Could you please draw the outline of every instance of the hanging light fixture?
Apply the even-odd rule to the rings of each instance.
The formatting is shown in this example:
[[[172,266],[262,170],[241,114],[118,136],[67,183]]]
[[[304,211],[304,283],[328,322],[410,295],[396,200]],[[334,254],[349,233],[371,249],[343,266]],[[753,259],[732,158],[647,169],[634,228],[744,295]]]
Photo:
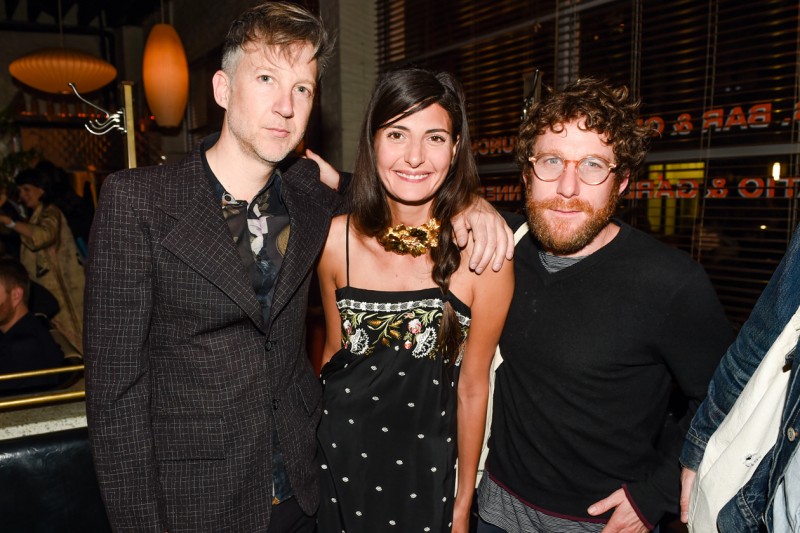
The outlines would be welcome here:
[[[10,64],[9,71],[12,76],[27,85],[39,90],[51,93],[62,93],[66,94],[72,92],[68,84],[72,82],[80,92],[87,93],[98,89],[110,83],[116,76],[117,72],[114,66],[103,60],[88,53],[63,47],[63,33],[61,13],[61,0],[58,1],[58,17],[61,48],[45,48],[20,57]]]
[[[173,26],[163,22],[163,2],[162,4],[162,23],[153,26],[146,42],[143,59],[143,82],[146,99],[158,125],[164,127],[178,127],[183,117],[188,98],[189,82],[189,72],[185,51],[180,38]]]
[[[17,59],[10,64],[9,71],[13,77],[25,84],[39,90],[51,93],[61,93],[66,94],[72,92],[68,84],[72,82],[81,93],[87,93],[98,89],[106,85],[116,77],[117,71],[112,65],[90,54],[78,50],[63,48],[46,48],[26,55]]]

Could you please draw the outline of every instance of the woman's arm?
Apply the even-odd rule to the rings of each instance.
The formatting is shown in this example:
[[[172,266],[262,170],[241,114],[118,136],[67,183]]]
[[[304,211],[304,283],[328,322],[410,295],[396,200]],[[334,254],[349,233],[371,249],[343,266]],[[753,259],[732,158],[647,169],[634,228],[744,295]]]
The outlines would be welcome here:
[[[21,236],[31,239],[33,234],[33,231],[30,224],[23,222],[19,221],[15,221],[9,216],[0,214],[0,224],[1,224],[10,230],[17,232]]]
[[[509,264],[498,272],[488,269],[482,275],[470,274],[473,288],[473,297],[471,305],[471,324],[461,365],[457,395],[458,399],[457,423],[458,433],[458,483],[454,511],[452,533],[466,533],[469,529],[469,515],[476,482],[477,468],[484,436],[489,387],[489,374],[492,359],[501,334],[512,296],[514,284],[513,263]]]
[[[44,208],[41,214],[35,223],[16,222],[12,229],[18,233],[24,246],[33,251],[37,251],[53,245],[57,243],[61,229],[61,212],[56,206],[49,206]],[[7,224],[12,220],[4,215],[0,215],[0,223]]]

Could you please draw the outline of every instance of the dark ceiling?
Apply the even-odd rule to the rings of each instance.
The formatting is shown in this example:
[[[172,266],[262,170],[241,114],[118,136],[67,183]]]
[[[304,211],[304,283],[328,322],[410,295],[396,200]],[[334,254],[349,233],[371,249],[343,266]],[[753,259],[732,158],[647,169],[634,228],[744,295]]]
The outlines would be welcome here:
[[[94,33],[99,29],[108,29],[128,25],[140,25],[145,18],[161,9],[162,0],[60,0],[61,10],[65,20],[64,33]],[[3,0],[6,17],[0,23],[0,29],[19,31],[58,31],[59,0]]]

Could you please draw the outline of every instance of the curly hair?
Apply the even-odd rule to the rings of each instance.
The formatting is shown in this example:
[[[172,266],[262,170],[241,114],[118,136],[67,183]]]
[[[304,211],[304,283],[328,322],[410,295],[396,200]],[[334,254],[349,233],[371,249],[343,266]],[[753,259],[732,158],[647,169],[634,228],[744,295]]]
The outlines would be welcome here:
[[[315,49],[314,57],[317,61],[318,75],[321,76],[332,53],[334,39],[330,38],[320,18],[298,5],[285,2],[268,1],[255,6],[242,13],[231,25],[223,43],[222,60],[222,70],[230,74],[235,67],[241,52],[248,43],[257,42],[261,44],[275,46],[285,52],[291,52],[294,45],[308,43]]]
[[[608,144],[612,146],[616,164],[615,177],[618,181],[626,177],[633,177],[644,163],[650,139],[656,132],[652,129],[639,124],[637,120],[640,101],[629,98],[629,92],[626,86],[613,87],[605,81],[592,78],[581,78],[570,84],[561,91],[549,90],[549,94],[534,106],[520,127],[516,158],[525,175],[530,175],[532,165],[528,158],[533,155],[533,147],[538,136],[548,131],[559,132],[564,124],[577,120],[583,120],[582,128],[606,136]]]
[[[445,110],[450,118],[453,140],[457,143],[456,152],[446,178],[434,197],[431,215],[441,222],[439,246],[431,249],[430,256],[433,263],[432,278],[444,295],[448,295],[450,276],[459,268],[461,254],[453,235],[451,220],[455,215],[468,206],[477,190],[479,183],[477,168],[472,151],[463,92],[460,85],[454,77],[444,72],[437,73],[418,68],[406,68],[385,73],[378,82],[367,109],[361,133],[352,181],[348,189],[348,206],[356,229],[365,236],[376,237],[393,223],[384,187],[378,175],[374,145],[375,137],[379,130],[390,126],[400,120],[436,103]],[[444,311],[439,334],[441,355],[452,364],[456,358],[463,338],[460,325],[451,304],[445,298]]]

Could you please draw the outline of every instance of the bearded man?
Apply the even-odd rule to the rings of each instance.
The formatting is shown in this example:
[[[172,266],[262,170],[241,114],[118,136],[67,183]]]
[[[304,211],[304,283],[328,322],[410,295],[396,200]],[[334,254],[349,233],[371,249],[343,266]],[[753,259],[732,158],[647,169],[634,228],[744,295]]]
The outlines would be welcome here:
[[[0,257],[0,374],[24,372],[62,366],[64,362],[64,354],[40,319],[31,312],[28,307],[31,285],[28,273],[25,268],[17,259],[10,257]],[[45,375],[35,377],[0,381],[0,395],[25,393],[37,390],[41,390],[58,385],[60,380],[58,375]]]
[[[678,457],[683,433],[706,392],[711,376],[733,333],[704,270],[683,252],[670,247],[612,217],[622,193],[645,159],[650,130],[637,124],[638,102],[629,100],[627,88],[614,88],[599,80],[582,79],[538,103],[521,126],[517,152],[526,188],[529,233],[517,244],[515,268],[516,289],[500,344],[504,361],[497,371],[489,455],[479,491],[480,532],[640,532],[653,530],[666,513],[677,512],[680,489]],[[668,402],[675,383],[688,401],[688,410],[677,424],[668,415]],[[525,225],[522,217],[509,225],[515,228]]]

